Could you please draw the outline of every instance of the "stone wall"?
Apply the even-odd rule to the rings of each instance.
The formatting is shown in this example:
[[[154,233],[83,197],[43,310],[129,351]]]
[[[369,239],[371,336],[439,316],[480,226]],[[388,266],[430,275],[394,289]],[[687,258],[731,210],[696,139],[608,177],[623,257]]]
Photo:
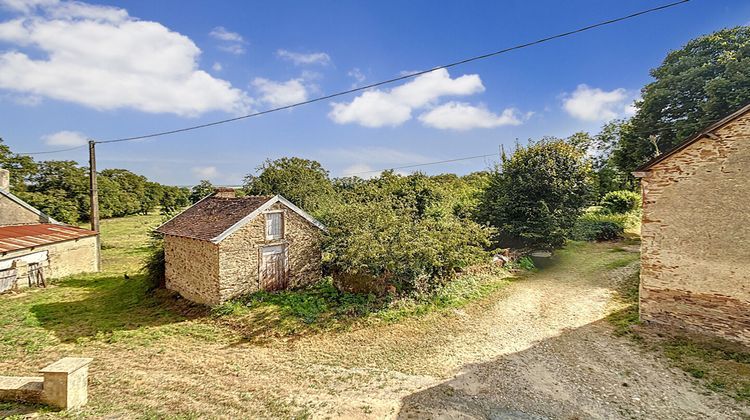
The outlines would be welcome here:
[[[49,223],[38,215],[4,195],[0,194],[0,226],[9,225],[35,224],[40,223]]]
[[[0,254],[0,260],[13,260],[26,255],[46,251],[49,259],[42,265],[44,274],[46,279],[53,279],[77,274],[95,272],[97,271],[98,251],[96,235],[77,239]],[[18,283],[19,287],[28,285],[26,279],[27,267],[25,263],[19,262],[17,267],[19,279]]]
[[[716,131],[719,139],[703,138],[652,167],[642,179],[643,200],[642,251],[640,302],[641,317],[645,320],[682,327],[731,339],[750,343],[750,209],[750,115],[746,114]]]
[[[284,236],[281,240],[265,240],[265,219],[262,214],[220,242],[220,255],[221,299],[225,300],[259,290],[259,257],[261,247],[279,244],[286,246],[287,258],[288,283],[290,288],[300,287],[321,280],[321,233],[319,229],[281,203],[276,203],[270,210],[283,210]]]
[[[166,260],[165,269],[166,287],[179,293],[185,298],[198,303],[213,305],[220,303],[219,282],[219,258],[217,245],[207,241],[201,241],[193,239],[167,235],[164,239],[165,256]]]

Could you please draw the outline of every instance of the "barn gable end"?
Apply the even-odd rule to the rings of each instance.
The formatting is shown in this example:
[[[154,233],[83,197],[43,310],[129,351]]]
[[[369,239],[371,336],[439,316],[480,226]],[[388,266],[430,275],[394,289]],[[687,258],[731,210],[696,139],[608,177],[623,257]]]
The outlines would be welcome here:
[[[263,289],[299,287],[321,279],[321,230],[325,228],[309,215],[282,197],[236,197],[230,192],[224,190],[208,197],[161,226],[156,231],[165,235],[166,281],[167,287],[196,302],[214,305],[236,297]],[[267,236],[267,218],[269,214],[281,215],[283,228],[279,236]],[[273,284],[268,283],[268,251],[273,250],[275,280]]]

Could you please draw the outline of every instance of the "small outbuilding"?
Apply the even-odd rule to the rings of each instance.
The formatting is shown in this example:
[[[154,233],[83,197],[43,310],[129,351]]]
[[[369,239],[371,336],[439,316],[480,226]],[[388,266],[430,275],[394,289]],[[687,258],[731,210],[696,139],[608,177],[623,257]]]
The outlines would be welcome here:
[[[642,320],[696,331],[750,344],[750,104],[707,128],[667,153],[661,155],[639,168],[634,174],[641,179],[643,202],[640,295],[640,315]]]
[[[60,223],[22,200],[9,191],[9,172],[0,168],[0,292],[30,285],[43,285],[46,279],[57,278],[82,273],[98,271],[99,259],[98,232]]]
[[[310,215],[281,196],[255,196],[237,197],[233,189],[222,187],[156,229],[164,238],[166,287],[195,302],[211,305],[215,305],[238,296],[261,290],[278,290],[308,285],[321,279],[321,243],[324,226]]]

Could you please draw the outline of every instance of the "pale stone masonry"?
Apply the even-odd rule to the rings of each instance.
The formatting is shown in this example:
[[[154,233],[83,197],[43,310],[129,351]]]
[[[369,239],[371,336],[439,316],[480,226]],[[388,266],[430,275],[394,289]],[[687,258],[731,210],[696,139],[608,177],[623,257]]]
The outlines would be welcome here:
[[[40,370],[41,377],[22,377],[0,376],[0,401],[21,401],[31,403],[42,403],[65,410],[76,409],[86,404],[88,400],[88,368],[93,359],[85,358],[65,357]]]
[[[164,235],[166,287],[179,293],[185,298],[198,303],[215,305],[239,296],[262,290],[272,290],[302,287],[321,279],[321,233],[324,227],[308,214],[282,197],[235,197],[233,190],[222,189],[197,203],[155,230]]]
[[[635,175],[641,178],[643,205],[641,259],[640,314],[642,320],[684,328],[750,344],[750,106],[747,106],[687,141],[674,150],[639,168]]]

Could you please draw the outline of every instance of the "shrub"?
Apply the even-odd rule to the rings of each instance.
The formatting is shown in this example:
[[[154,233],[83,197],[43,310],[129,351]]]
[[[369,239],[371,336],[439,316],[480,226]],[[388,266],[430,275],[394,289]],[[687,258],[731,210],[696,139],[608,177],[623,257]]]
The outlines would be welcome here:
[[[612,191],[604,195],[601,201],[602,208],[611,213],[622,214],[637,210],[641,204],[641,196],[635,192],[627,190],[621,190],[617,191]]]
[[[497,229],[496,244],[501,247],[544,249],[553,249],[563,245],[578,217],[588,204],[592,190],[592,176],[590,163],[586,161],[584,154],[579,148],[560,139],[542,139],[526,147],[518,147],[510,158],[503,156],[502,163],[492,174],[480,207],[479,218]]]
[[[420,174],[403,177],[393,174],[386,174],[379,178],[367,181],[361,180],[343,186],[342,202],[326,211],[324,222],[329,230],[325,245],[326,268],[342,290],[368,290],[359,283],[370,278],[375,290],[392,285],[401,293],[427,292],[443,284],[465,267],[487,260],[490,230],[471,220],[459,217],[450,211],[444,211],[448,195],[441,194],[439,184]],[[351,280],[356,284],[341,284]]]
[[[149,254],[145,259],[142,267],[142,271],[145,275],[146,279],[150,286],[149,289],[152,290],[159,288],[163,288],[165,285],[165,253],[162,241],[153,241],[150,247]]]
[[[627,217],[622,215],[603,214],[598,212],[588,212],[579,218],[574,227],[572,234],[572,239],[583,241],[598,241],[615,240],[623,237],[624,232],[627,222]]]

